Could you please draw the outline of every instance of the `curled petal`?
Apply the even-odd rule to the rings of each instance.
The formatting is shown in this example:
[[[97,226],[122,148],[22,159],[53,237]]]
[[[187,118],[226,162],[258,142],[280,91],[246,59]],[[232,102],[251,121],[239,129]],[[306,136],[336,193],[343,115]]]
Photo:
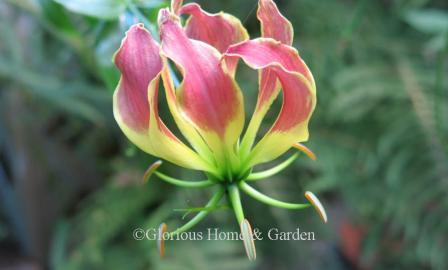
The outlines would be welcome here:
[[[176,138],[164,124],[158,115],[157,102],[157,98],[160,74],[163,67],[163,63],[159,53],[159,46],[146,29],[140,24],[131,27],[114,57],[114,61],[121,73],[120,80],[114,94],[114,116],[118,124],[127,137],[137,146],[146,152],[185,167],[210,171],[209,166],[195,153]]]
[[[250,67],[260,70],[268,70],[277,76],[283,92],[283,102],[281,110],[276,121],[268,132],[256,146],[251,153],[250,162],[251,165],[269,161],[277,157],[289,149],[294,143],[308,140],[308,122],[314,109],[316,101],[316,94],[314,80],[309,70],[294,48],[269,38],[262,38],[254,40],[250,40],[230,47],[224,57],[238,57],[243,59]],[[270,106],[272,99],[268,94],[266,97],[259,100],[259,108]],[[259,96],[265,96],[261,92]]]
[[[244,122],[244,114],[242,96],[239,87],[220,62],[220,53],[214,48],[206,43],[188,38],[174,16],[167,9],[162,9],[159,14],[159,20],[163,54],[174,62],[179,69],[183,76],[183,80],[176,92],[177,105],[182,113],[199,132],[216,156],[229,152],[234,147],[241,132]]]
[[[136,25],[131,27],[122,43],[121,47],[114,56],[114,61],[122,75],[118,86],[115,93],[119,115],[122,122],[137,132],[141,132],[147,130],[149,126],[149,116],[150,112],[147,95],[147,89],[150,82],[157,77],[162,68],[162,62],[159,56],[159,48],[157,43],[153,40],[151,36],[143,27],[143,25]]]
[[[255,139],[257,132],[264,117],[273,101],[276,99],[280,91],[280,85],[277,79],[275,72],[268,68],[266,68],[259,71],[259,91],[257,103],[255,110],[250,122],[246,133],[241,145],[241,152],[243,155],[247,155]],[[261,25],[261,31],[262,37],[274,39],[286,45],[291,45],[293,40],[293,29],[291,24],[279,11],[275,3],[271,0],[259,0],[258,6],[257,15]]]
[[[171,11],[175,14],[179,14],[179,10],[181,9],[183,2],[183,0],[172,0],[171,3]]]
[[[181,14],[187,14],[191,15],[185,26],[185,31],[188,37],[205,42],[216,48],[219,52],[224,53],[229,46],[243,41],[248,40],[249,36],[246,30],[238,18],[226,13],[221,12],[216,14],[212,14],[205,12],[197,3],[191,3],[182,7],[179,12]],[[230,60],[227,63],[230,73],[234,75],[237,61]]]
[[[185,31],[188,37],[205,42],[213,46],[221,53],[225,52],[229,46],[248,39],[249,37],[246,29],[244,28],[239,19],[229,14],[221,12],[216,14],[211,14],[202,10],[198,4],[194,3],[190,3],[182,7],[179,12],[181,14],[187,14],[191,15],[185,26]]]
[[[259,0],[258,8],[257,12],[257,16],[261,24],[261,29],[262,37],[272,38],[285,44],[291,45],[293,40],[293,28],[291,23],[281,14],[276,5],[272,0]]]

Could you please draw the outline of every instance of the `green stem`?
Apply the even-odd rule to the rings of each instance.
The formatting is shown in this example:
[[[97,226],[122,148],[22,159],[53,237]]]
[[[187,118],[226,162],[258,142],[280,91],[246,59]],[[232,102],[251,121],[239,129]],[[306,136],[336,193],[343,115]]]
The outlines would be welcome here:
[[[209,180],[195,181],[188,181],[177,179],[156,171],[156,172],[153,173],[158,176],[158,177],[166,182],[177,186],[189,188],[202,188],[209,187],[215,184],[215,183]]]
[[[276,174],[288,167],[299,155],[301,153],[296,153],[290,157],[289,158],[278,165],[270,169],[264,171],[253,173],[252,173],[248,176],[246,180],[252,181],[256,181],[258,180],[267,178]]]
[[[253,188],[243,181],[242,180],[239,184],[240,189],[244,191],[247,194],[255,199],[267,204],[270,205],[281,208],[290,209],[303,209],[307,208],[311,206],[310,204],[302,204],[288,203],[277,200],[270,197],[261,193]]]
[[[170,237],[176,236],[176,235],[189,230],[206,217],[211,210],[215,208],[223,196],[225,192],[225,188],[220,188],[213,196],[210,200],[205,207],[206,210],[201,211],[193,218],[188,222],[174,231],[170,233]]]
[[[235,184],[231,184],[228,188],[228,194],[231,204],[236,216],[239,225],[245,219],[241,202],[239,190],[237,185]]]

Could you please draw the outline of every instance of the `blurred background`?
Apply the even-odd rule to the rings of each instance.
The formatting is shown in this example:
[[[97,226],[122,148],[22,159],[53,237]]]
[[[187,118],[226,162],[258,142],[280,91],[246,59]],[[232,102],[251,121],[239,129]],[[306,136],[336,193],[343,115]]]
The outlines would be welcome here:
[[[136,241],[131,236],[135,227],[152,228],[165,221],[172,230],[192,217],[173,209],[202,206],[211,195],[209,190],[189,190],[172,187],[154,177],[145,185],[140,184],[143,172],[156,159],[140,151],[127,141],[113,119],[111,97],[118,80],[118,73],[110,60],[129,26],[140,21],[153,28],[158,9],[169,4],[161,0],[0,0],[0,269],[310,269],[448,269],[448,2],[444,0],[337,0],[277,0],[278,7],[294,25],[296,47],[310,67],[317,82],[318,104],[311,122],[311,138],[306,144],[319,158],[315,163],[303,156],[277,177],[257,183],[256,187],[272,197],[302,203],[304,190],[310,190],[319,195],[329,214],[329,223],[324,225],[313,210],[297,211],[274,209],[243,196],[246,215],[253,225],[264,232],[273,226],[285,231],[303,230],[315,232],[316,241],[260,241],[256,242],[258,259],[249,263],[241,241],[171,241],[167,243],[167,259],[159,260],[155,241]],[[198,1],[209,12],[225,11],[239,17],[253,37],[259,37],[259,26],[256,17],[256,0],[225,0],[219,1]],[[241,65],[237,77],[245,96],[247,118],[251,115],[257,96],[257,73]],[[233,212],[217,209],[193,231],[203,231],[208,227],[218,227],[228,231],[238,230]],[[166,163],[159,169],[171,175],[192,180],[201,175]],[[264,123],[265,131],[274,120],[281,98]],[[161,101],[162,118],[170,124],[166,105]],[[267,168],[278,161],[255,169]]]

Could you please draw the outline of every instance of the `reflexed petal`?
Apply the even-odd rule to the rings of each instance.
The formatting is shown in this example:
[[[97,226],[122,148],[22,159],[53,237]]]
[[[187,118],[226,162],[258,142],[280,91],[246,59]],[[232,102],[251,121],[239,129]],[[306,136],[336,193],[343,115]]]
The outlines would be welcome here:
[[[179,14],[179,10],[181,9],[183,2],[183,0],[172,0],[171,3],[171,11],[175,14]]]
[[[188,168],[199,169],[209,171],[209,166],[202,161],[195,153],[181,142],[171,133],[158,116],[157,101],[157,96],[160,74],[163,67],[163,63],[159,53],[159,47],[150,34],[141,24],[132,26],[127,33],[120,48],[114,56],[114,61],[121,73],[120,81],[114,93],[114,115],[118,124],[127,137],[136,145],[144,151],[151,154],[165,159],[169,161]]]
[[[216,14],[212,14],[205,12],[197,3],[191,3],[182,7],[179,12],[181,14],[188,14],[192,16],[186,21],[185,30],[187,37],[205,42],[216,48],[219,52],[224,53],[230,45],[238,43],[242,41],[248,40],[249,36],[246,30],[241,23],[239,19],[229,14],[221,12]],[[234,74],[237,61],[230,60],[227,64],[231,74]]]
[[[257,17],[261,24],[261,29],[262,37],[272,38],[285,44],[291,45],[293,40],[293,29],[292,25],[279,11],[275,3],[271,0],[259,0],[259,4],[257,13]]]
[[[282,87],[283,95],[283,102],[281,110],[276,121],[268,132],[258,144],[256,145],[251,154],[251,165],[269,161],[277,157],[289,149],[294,143],[308,140],[308,122],[314,109],[316,101],[316,94],[314,80],[311,73],[295,49],[272,39],[264,38],[259,39],[252,40],[231,46],[224,56],[229,57],[241,57],[251,68],[262,70],[268,69],[276,75]],[[268,94],[265,98],[261,98],[259,101],[261,108],[270,106],[271,99]]]
[[[215,14],[211,14],[202,10],[198,4],[194,3],[190,3],[182,7],[179,12],[181,14],[189,14],[191,16],[186,23],[185,27],[185,31],[188,37],[208,43],[222,53],[226,51],[229,46],[248,39],[249,37],[248,33],[241,23],[239,19],[229,14],[221,12]]]
[[[195,127],[218,158],[221,159],[223,154],[233,153],[233,148],[241,132],[244,122],[243,100],[240,89],[221,63],[219,52],[211,46],[201,41],[189,39],[177,21],[177,18],[166,9],[162,9],[159,14],[159,20],[163,54],[173,61],[180,70],[183,76],[183,80],[176,92],[177,104],[182,113]]]
[[[150,81],[157,77],[162,68],[162,61],[159,55],[159,47],[142,25],[135,25],[127,32],[120,48],[114,56],[114,62],[122,74],[119,84],[116,90],[117,108],[122,122],[137,132],[142,132],[148,129],[149,125],[149,107],[147,95],[147,89]]]
[[[247,155],[254,142],[257,132],[264,117],[273,101],[276,99],[280,90],[280,86],[275,73],[270,68],[266,68],[259,71],[259,91],[257,103],[255,110],[250,122],[246,133],[241,145],[241,152],[243,155]],[[286,45],[291,45],[293,38],[293,29],[291,24],[279,11],[275,3],[271,0],[259,0],[257,15],[261,25],[261,29],[262,37],[272,38]]]
[[[258,131],[263,119],[268,111],[270,107],[273,102],[277,97],[280,91],[280,84],[274,71],[269,68],[266,68],[259,71],[259,91],[256,106],[247,128],[246,132],[242,140],[241,145],[240,151],[243,156],[247,156],[254,142]],[[234,61],[235,61],[235,57],[229,57]]]

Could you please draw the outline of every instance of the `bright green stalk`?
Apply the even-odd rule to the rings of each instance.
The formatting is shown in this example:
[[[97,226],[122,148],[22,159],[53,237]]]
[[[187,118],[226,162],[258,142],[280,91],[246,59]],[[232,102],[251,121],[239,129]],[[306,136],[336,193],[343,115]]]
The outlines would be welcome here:
[[[270,197],[261,193],[253,188],[243,181],[242,180],[239,184],[240,189],[253,198],[262,202],[276,207],[288,209],[303,209],[307,208],[311,206],[310,204],[300,204],[288,203],[277,200]]]
[[[255,181],[267,178],[276,174],[288,167],[299,155],[301,153],[296,153],[290,157],[289,158],[278,165],[270,169],[261,172],[251,173],[246,180],[253,181]]]
[[[177,179],[156,171],[154,174],[164,181],[177,186],[189,188],[203,188],[211,186],[215,184],[215,183],[209,180],[195,181],[188,181]]]

